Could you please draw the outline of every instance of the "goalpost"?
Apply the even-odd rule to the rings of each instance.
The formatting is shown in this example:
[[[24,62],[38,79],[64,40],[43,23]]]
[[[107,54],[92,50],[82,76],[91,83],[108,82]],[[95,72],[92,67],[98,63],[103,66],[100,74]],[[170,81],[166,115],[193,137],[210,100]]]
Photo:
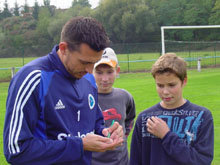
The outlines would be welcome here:
[[[220,25],[205,25],[201,26],[197,25],[199,26],[161,26],[161,36],[162,50],[162,54],[165,54],[165,38],[164,33],[165,29],[201,29],[216,28],[220,28]]]
[[[164,33],[166,29],[201,29],[216,28],[220,28],[220,25],[199,25],[197,26],[161,26],[161,38],[162,50],[162,54],[165,54],[165,35]],[[198,64],[197,66],[199,72],[201,67],[200,64],[200,60],[198,60]]]

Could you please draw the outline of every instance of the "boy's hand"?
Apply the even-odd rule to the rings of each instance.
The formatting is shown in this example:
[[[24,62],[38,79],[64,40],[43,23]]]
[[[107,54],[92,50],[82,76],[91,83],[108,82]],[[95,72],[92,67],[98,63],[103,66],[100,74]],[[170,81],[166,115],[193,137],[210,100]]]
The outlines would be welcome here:
[[[161,119],[157,117],[153,117],[155,116],[152,117],[148,119],[146,124],[147,128],[147,131],[154,135],[155,136],[161,138],[159,139],[163,139],[163,138],[169,131],[170,130],[168,126],[165,121],[164,121]]]

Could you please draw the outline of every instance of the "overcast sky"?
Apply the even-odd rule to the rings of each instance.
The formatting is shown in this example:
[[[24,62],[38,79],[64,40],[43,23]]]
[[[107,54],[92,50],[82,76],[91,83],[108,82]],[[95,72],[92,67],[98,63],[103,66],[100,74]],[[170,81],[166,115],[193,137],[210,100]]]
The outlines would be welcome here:
[[[71,5],[73,0],[50,0],[50,4],[53,5],[54,5],[58,8],[69,8]],[[16,1],[18,1],[16,2],[20,5],[18,6],[24,5],[25,1],[26,0],[7,0],[8,4],[9,4],[9,8],[13,8]],[[89,0],[89,2],[92,6],[92,8],[96,7],[98,4],[99,0]],[[36,0],[27,0],[27,2],[29,6],[33,6],[35,1]],[[0,0],[0,7],[2,8],[4,6],[5,0]],[[43,0],[37,0],[37,1],[39,5],[43,5]]]

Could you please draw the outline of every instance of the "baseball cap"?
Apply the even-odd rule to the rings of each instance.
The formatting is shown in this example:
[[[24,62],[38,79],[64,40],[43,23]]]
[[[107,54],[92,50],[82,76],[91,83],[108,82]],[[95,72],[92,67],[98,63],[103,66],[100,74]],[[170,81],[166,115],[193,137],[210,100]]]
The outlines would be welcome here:
[[[109,48],[105,48],[104,50],[101,58],[100,61],[99,60],[96,64],[95,62],[94,68],[95,68],[99,65],[102,64],[106,64],[114,68],[118,63],[117,57],[113,49],[108,47]]]

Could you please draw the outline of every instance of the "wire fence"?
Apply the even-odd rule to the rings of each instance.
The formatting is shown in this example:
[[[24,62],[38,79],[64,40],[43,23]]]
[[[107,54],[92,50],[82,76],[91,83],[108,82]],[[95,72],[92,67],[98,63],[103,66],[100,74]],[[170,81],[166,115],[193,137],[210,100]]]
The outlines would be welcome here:
[[[188,68],[201,70],[202,68],[213,67],[220,67],[220,42],[214,41],[216,42],[178,42],[168,41],[164,44],[166,44],[166,52],[173,52],[180,56],[186,60],[188,65]],[[158,58],[161,54],[161,43],[157,42],[158,43],[150,43],[118,44],[112,44],[111,46],[115,51],[118,57],[119,64],[121,68],[121,72],[131,72],[150,71],[152,65]],[[24,65],[29,62],[37,58],[38,57],[26,57],[20,56],[22,57],[10,58],[0,58],[0,81],[4,80],[9,81],[12,76]]]
[[[200,68],[213,67],[220,67],[220,42],[215,41],[213,42],[172,42],[168,41],[164,44],[166,44],[166,52],[173,52],[187,61],[188,67],[192,69],[194,68],[198,69],[198,65],[200,65]],[[155,61],[161,54],[161,43],[138,43],[134,44],[117,44],[112,46],[118,55],[119,63],[121,67],[122,72],[144,71],[148,71],[151,69],[152,65]]]

